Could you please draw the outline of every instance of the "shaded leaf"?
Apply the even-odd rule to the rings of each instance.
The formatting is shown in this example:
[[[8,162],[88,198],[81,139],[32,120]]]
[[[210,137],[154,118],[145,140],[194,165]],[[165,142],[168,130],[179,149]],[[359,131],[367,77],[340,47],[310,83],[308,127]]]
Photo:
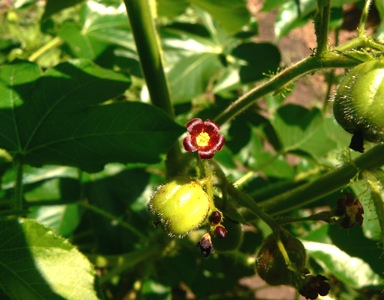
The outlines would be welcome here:
[[[103,69],[87,61],[76,61],[71,63],[64,63],[49,70],[33,84],[13,85],[15,77],[22,77],[25,70],[30,79],[31,63],[24,63],[3,66],[4,73],[9,75],[0,84],[1,97],[8,108],[0,110],[0,127],[4,129],[0,134],[0,146],[17,159],[34,166],[40,166],[46,164],[55,164],[75,166],[87,171],[95,172],[102,169],[107,162],[134,162],[153,163],[159,161],[159,155],[166,152],[184,130],[168,118],[166,114],[154,107],[141,103],[118,102],[105,105],[100,104],[124,92],[130,83],[129,78],[109,70]],[[14,103],[24,103],[16,108]],[[38,68],[33,71],[38,75]],[[14,94],[10,93],[14,89]]]
[[[74,56],[81,58],[94,59],[100,55],[106,48],[109,45],[105,43],[101,43],[85,33],[78,25],[72,22],[65,22],[62,26],[59,36],[68,43]]]
[[[178,104],[189,101],[193,98],[204,93],[211,78],[221,67],[221,65],[217,54],[211,53],[201,53],[193,55],[184,58],[174,65],[167,74],[169,81],[173,102]]]
[[[7,294],[10,299],[20,300],[49,299],[101,299],[95,289],[95,271],[89,261],[74,247],[66,240],[55,235],[52,230],[45,227],[33,220],[15,220],[0,221],[0,238],[1,242],[0,247],[0,276],[2,279],[0,283],[0,288]]]
[[[206,11],[211,14],[214,19],[230,34],[233,34],[241,30],[243,26],[247,25],[250,19],[250,14],[246,6],[246,1],[240,0],[188,0],[189,3],[193,4],[202,8]]]
[[[276,131],[283,146],[286,151],[294,151],[299,150],[307,152],[316,157],[319,157],[325,154],[332,149],[336,147],[336,143],[329,138],[328,139],[321,112],[317,109],[308,110],[302,106],[294,105],[285,105],[278,109],[272,119],[272,124]]]
[[[64,9],[71,7],[75,5],[84,1],[86,0],[47,0],[44,13],[42,17],[42,20],[46,20],[52,16],[52,15],[57,13]]]
[[[79,224],[81,215],[80,213],[78,204],[66,204],[64,205],[55,205],[35,207],[32,208],[32,213],[28,217],[34,219],[40,223],[55,230],[55,233],[61,236],[66,237],[70,237]]]
[[[242,83],[246,83],[266,78],[266,74],[270,74],[277,71],[277,69],[279,66],[281,57],[279,51],[277,47],[271,44],[267,43],[256,43],[250,42],[241,44],[232,51],[232,55],[236,57],[241,60],[240,65],[240,78]]]
[[[288,34],[290,30],[296,27],[303,25],[308,21],[303,18],[308,16],[311,12],[314,12],[316,5],[316,1],[308,0],[303,0],[299,1],[300,6],[297,5],[297,1],[291,0],[282,5],[276,18],[275,25],[275,35],[277,39],[279,39]]]
[[[158,0],[157,3],[157,13],[161,16],[174,17],[179,15],[183,13],[189,5],[187,1],[181,0]]]

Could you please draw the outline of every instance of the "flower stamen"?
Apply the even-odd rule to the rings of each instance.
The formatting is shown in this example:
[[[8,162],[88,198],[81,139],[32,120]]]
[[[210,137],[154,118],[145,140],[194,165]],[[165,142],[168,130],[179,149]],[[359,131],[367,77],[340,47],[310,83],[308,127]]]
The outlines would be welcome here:
[[[210,137],[208,133],[206,132],[201,132],[196,138],[196,144],[200,147],[204,147],[208,146],[210,139]]]

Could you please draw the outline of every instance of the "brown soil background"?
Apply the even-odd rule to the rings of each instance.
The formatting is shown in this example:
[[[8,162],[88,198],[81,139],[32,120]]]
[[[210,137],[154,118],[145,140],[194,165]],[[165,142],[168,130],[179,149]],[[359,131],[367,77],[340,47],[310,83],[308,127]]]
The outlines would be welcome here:
[[[274,26],[277,11],[269,12],[262,12],[263,2],[269,0],[249,0],[248,5],[251,12],[256,18],[259,26],[259,34],[255,42],[270,42],[276,45],[280,49],[282,57],[282,66],[288,66],[312,54],[312,49],[316,48],[316,38],[314,28],[312,22],[308,22],[305,26],[294,29],[286,36],[279,40],[275,39]],[[326,101],[331,100],[327,96],[328,84],[325,82],[324,73],[318,73],[311,76],[306,76],[298,80],[294,90],[287,98],[286,101],[299,104],[306,106],[312,106],[321,105]],[[245,285],[255,290],[255,299],[276,300],[304,300],[305,298],[297,294],[296,290],[288,286],[270,287],[261,279],[256,274],[254,277],[246,278],[241,281],[241,284]],[[338,43],[341,44],[357,35],[357,25],[360,17],[361,11],[353,5],[343,5],[344,17],[344,21],[338,37]],[[374,30],[379,21],[377,12],[373,9],[370,16],[368,26],[370,30]],[[330,45],[336,45],[335,35],[331,32],[329,39]]]

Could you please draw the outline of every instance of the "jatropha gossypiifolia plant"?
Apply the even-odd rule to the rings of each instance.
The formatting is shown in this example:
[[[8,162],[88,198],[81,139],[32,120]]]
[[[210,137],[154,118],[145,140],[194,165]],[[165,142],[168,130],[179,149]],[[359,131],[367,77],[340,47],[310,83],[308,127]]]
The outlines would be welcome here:
[[[383,289],[384,200],[384,2],[380,0],[247,1],[243,0],[188,1],[116,0],[63,1],[65,5],[58,7],[54,0],[40,1],[9,1],[0,11],[2,26],[0,34],[0,224],[0,257],[0,299],[107,299],[170,297],[187,289],[198,298],[253,298],[254,289],[240,285],[242,278],[256,274],[271,286],[289,285],[308,300],[329,294],[336,299],[343,299],[346,292],[353,291],[359,299]],[[256,38],[258,25],[245,6],[256,2],[265,4],[264,9],[276,9],[276,3],[282,2],[275,28],[281,37],[295,26],[313,18],[316,46],[301,60],[288,66],[278,43],[258,43]],[[324,101],[308,97],[308,106],[288,104],[284,99],[299,93],[289,94],[304,75],[324,75]],[[356,35],[342,44],[329,26],[339,26],[343,12],[341,5],[350,4],[359,9],[365,1]],[[376,12],[382,19],[377,27],[367,30],[369,11]],[[287,13],[295,18],[283,18]]]

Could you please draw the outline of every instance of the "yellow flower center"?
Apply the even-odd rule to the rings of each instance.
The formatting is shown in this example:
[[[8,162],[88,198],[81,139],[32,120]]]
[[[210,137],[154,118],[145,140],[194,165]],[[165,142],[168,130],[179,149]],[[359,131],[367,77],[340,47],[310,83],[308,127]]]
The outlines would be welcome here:
[[[196,142],[199,147],[204,147],[208,146],[210,138],[209,134],[205,132],[201,132],[196,138]]]

